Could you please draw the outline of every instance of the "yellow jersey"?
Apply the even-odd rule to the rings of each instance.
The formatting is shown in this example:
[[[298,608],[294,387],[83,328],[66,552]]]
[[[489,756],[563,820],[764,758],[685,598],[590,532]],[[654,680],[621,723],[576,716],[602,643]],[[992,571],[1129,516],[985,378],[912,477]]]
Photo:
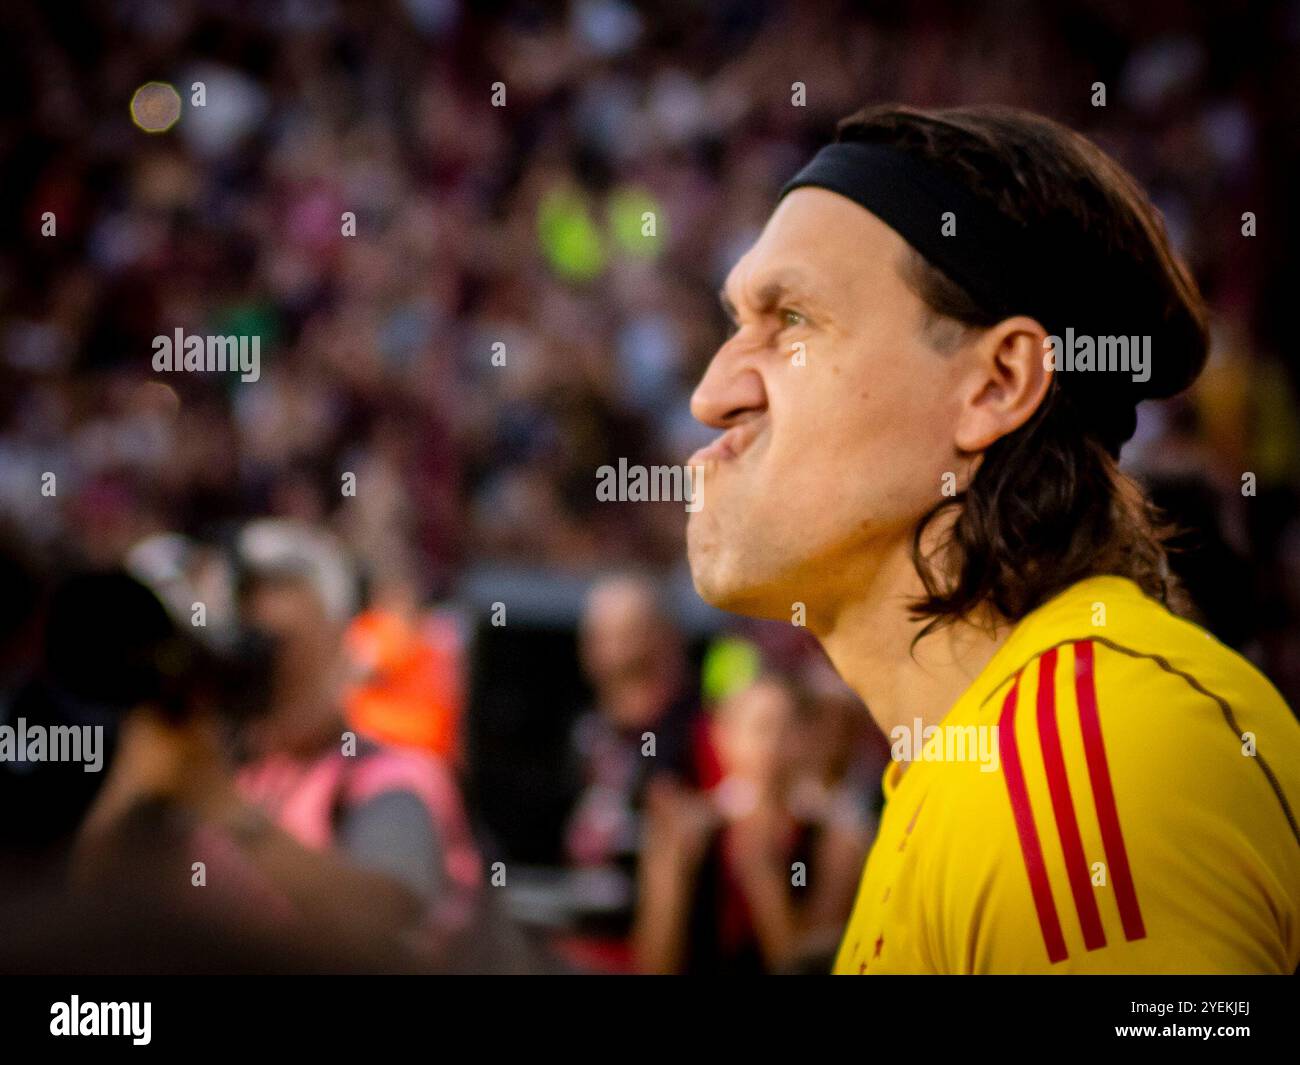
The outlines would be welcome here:
[[[1293,973],[1300,961],[1300,725],[1277,690],[1247,660],[1149,597],[1127,578],[1100,577],[1083,580],[1020,620],[984,670],[936,728],[924,730],[910,764],[892,761],[884,776],[885,809],[835,965],[836,973]]]

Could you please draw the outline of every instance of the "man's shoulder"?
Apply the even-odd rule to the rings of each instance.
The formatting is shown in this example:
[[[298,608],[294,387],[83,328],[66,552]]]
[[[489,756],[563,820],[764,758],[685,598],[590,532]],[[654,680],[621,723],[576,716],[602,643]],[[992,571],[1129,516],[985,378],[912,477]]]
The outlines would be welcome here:
[[[1015,634],[1018,645],[980,695],[979,720],[996,728],[1007,833],[1023,842],[1031,816],[1069,834],[1075,821],[1085,842],[1091,825],[1099,845],[1122,836],[1147,857],[1166,853],[1233,855],[1244,870],[1262,859],[1300,874],[1300,724],[1279,692],[1253,664],[1204,630],[1143,595],[1130,582],[1110,578],[1084,582],[1028,631]],[[1164,869],[1182,868],[1182,863],[1169,861]]]
[[[1115,728],[1147,730],[1165,725],[1189,724],[1186,715],[1217,711],[1217,718],[1240,734],[1247,730],[1241,718],[1269,726],[1280,742],[1300,742],[1300,724],[1279,692],[1254,664],[1208,632],[1145,594],[1131,581],[1115,577],[1099,577],[1081,581],[1026,618],[1015,630],[976,688],[982,706],[1004,696],[1014,681],[1043,669],[1044,662],[1066,663],[1077,697],[1092,694],[1099,702],[1098,711],[1108,719],[1116,717]]]
[[[952,898],[976,897],[1003,914],[970,925],[984,928],[1025,917],[1043,933],[1031,941],[1046,957],[1100,960],[1100,944],[1128,944],[1139,966],[1191,970],[1291,971],[1300,948],[1293,920],[1300,911],[1300,830],[1300,726],[1276,689],[1245,658],[1126,584],[1108,579],[1088,582],[1009,638],[959,718],[991,732],[997,772],[984,765],[957,765],[935,778],[942,788],[921,813],[945,829],[943,854],[934,856]],[[970,908],[955,904],[951,937],[978,954],[990,941],[958,935]],[[1204,940],[1206,953],[1194,956],[1176,944]],[[1016,962],[998,957],[991,970],[1014,969]]]

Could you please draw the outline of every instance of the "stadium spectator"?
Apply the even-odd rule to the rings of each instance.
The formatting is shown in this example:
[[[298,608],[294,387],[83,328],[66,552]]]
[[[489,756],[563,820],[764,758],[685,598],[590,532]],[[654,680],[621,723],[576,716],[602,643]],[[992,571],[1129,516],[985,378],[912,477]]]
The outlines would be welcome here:
[[[23,860],[24,876],[4,879],[0,908],[4,969],[59,971],[412,971],[433,965],[431,952],[411,945],[420,910],[415,899],[382,879],[306,849],[237,797],[226,736],[232,712],[249,712],[249,704],[231,698],[231,683],[255,692],[257,678],[244,666],[219,658],[179,626],[149,589],[123,572],[74,574],[54,589],[43,625],[38,662],[12,705],[17,718],[33,730],[63,721],[62,727],[104,730],[91,773],[80,762],[28,763],[6,779],[5,796],[28,814],[23,839],[6,834],[5,854]],[[98,784],[72,826],[55,809],[86,790],[69,788],[77,774]],[[38,867],[29,861],[43,850],[50,860]]]
[[[309,848],[334,852],[359,868],[376,872],[420,898],[439,946],[468,926],[481,883],[480,862],[451,769],[433,753],[385,744],[351,733],[343,718],[344,671],[343,634],[356,605],[351,566],[339,545],[313,528],[281,519],[250,523],[241,533],[238,548],[244,572],[242,598],[249,623],[268,633],[276,644],[269,713],[247,729],[249,762],[239,775],[243,795],[266,810],[275,822]]]
[[[604,912],[600,937],[608,940],[606,956],[615,967],[628,964],[626,937],[631,926],[637,865],[641,846],[641,816],[647,788],[656,777],[668,777],[692,787],[710,772],[711,757],[682,641],[652,581],[642,575],[620,574],[599,579],[589,592],[579,630],[580,656],[594,694],[592,708],[577,719],[572,736],[574,762],[581,789],[567,827],[567,855],[572,867],[606,870],[624,885],[626,905],[614,913]]]
[[[712,723],[723,776],[711,789],[699,792],[667,780],[654,782],[648,797],[645,849],[636,936],[638,968],[649,972],[734,973],[825,969],[850,908],[872,831],[862,798],[840,790],[857,744],[848,741],[827,760],[829,745],[850,739],[827,692],[813,700],[801,686],[768,673],[720,701]]]

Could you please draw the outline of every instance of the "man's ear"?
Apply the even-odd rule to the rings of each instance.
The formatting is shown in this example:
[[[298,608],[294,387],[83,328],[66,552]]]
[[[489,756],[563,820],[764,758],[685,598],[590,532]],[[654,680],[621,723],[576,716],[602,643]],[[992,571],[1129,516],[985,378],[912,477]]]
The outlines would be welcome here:
[[[954,430],[954,444],[961,452],[975,453],[983,451],[998,439],[1011,433],[1027,422],[1043,401],[1051,382],[1050,351],[1046,343],[1048,334],[1034,318],[1019,316],[1006,319],[980,333],[966,348],[961,357],[964,365],[961,406]]]

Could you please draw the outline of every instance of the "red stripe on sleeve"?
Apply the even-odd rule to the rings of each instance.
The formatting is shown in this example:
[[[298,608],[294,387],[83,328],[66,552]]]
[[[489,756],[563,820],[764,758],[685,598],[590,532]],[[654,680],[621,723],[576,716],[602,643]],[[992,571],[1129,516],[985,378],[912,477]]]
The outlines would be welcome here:
[[[1039,840],[1034,822],[1015,735],[1015,715],[1019,683],[1018,674],[1005,700],[998,724],[999,754],[1032,895],[1049,960],[1053,964],[1065,959],[1068,955],[1050,888]]]
[[[1073,806],[1061,743],[1056,709],[1055,678],[1058,650],[1053,647],[1040,657],[1037,702],[1038,728],[1048,787],[1070,886],[1082,929],[1085,946],[1088,951],[1104,947],[1106,942],[1096,899],[1093,893],[1077,820]]]
[[[1075,660],[1075,684],[1084,748],[1101,834],[1125,936],[1130,941],[1145,938],[1145,931],[1119,820],[1101,731],[1096,694],[1095,679],[1094,645],[1090,640],[1074,644]]]

